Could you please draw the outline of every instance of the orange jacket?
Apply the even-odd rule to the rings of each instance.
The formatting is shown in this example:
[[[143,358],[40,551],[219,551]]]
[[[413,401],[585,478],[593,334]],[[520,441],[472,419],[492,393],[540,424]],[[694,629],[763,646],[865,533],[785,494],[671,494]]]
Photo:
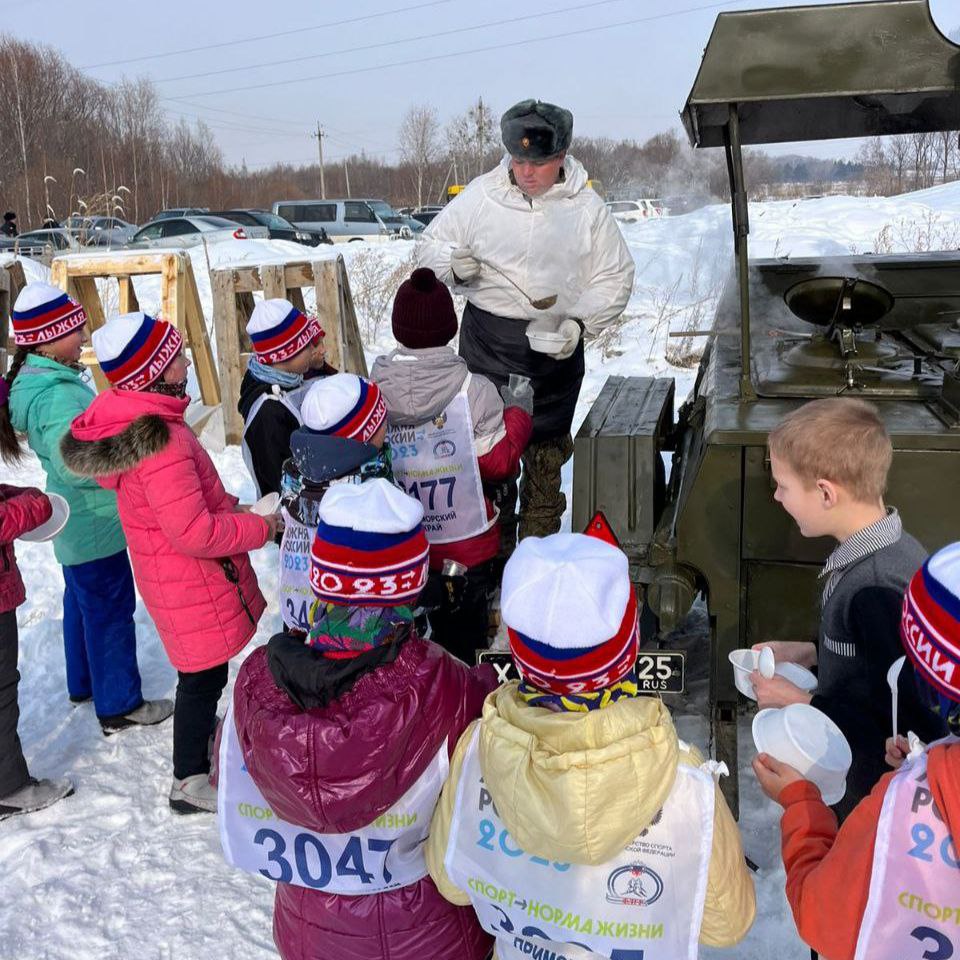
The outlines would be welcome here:
[[[787,874],[786,891],[800,937],[826,960],[853,960],[862,919],[868,898],[878,820],[892,773],[884,776],[854,810],[838,831],[836,815],[822,801],[818,788],[806,780],[791,784],[782,791],[779,802],[785,807],[781,822],[783,860]],[[960,838],[960,742],[933,747],[928,758],[928,777],[935,802],[954,838]]]

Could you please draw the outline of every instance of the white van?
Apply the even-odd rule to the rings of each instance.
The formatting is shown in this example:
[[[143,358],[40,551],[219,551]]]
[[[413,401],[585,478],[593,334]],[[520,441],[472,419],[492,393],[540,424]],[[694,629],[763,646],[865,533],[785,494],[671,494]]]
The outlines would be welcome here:
[[[330,239],[335,242],[386,239],[392,236],[406,236],[410,232],[403,229],[403,219],[386,202],[363,199],[313,199],[274,202],[272,206],[273,213],[286,219],[302,230],[313,231],[325,230]]]

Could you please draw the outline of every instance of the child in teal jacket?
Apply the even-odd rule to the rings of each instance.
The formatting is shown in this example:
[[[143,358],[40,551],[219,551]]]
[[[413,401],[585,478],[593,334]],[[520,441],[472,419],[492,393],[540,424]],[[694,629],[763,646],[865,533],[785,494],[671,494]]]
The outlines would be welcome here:
[[[169,700],[144,701],[137,663],[134,618],[136,595],[114,493],[66,470],[58,447],[72,420],[86,409],[95,396],[85,382],[79,361],[85,336],[86,316],[82,307],[56,288],[44,283],[29,283],[18,295],[11,322],[17,349],[5,380],[11,389],[7,404],[0,406],[0,457],[16,462],[23,454],[19,432],[36,454],[47,476],[47,492],[61,494],[71,507],[67,525],[54,542],[55,556],[62,566],[65,585],[63,609],[67,686],[71,702],[82,702],[91,698],[105,735],[135,724],[156,724],[170,715],[173,705]]]

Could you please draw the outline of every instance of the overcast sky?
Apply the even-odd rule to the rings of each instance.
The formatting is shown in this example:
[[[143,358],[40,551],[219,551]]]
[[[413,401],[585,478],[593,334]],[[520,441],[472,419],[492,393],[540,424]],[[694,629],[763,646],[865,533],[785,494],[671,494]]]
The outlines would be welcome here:
[[[305,164],[316,157],[315,123],[323,123],[325,159],[332,161],[361,150],[394,160],[399,119],[412,104],[435,105],[444,122],[482,95],[497,115],[517,100],[534,96],[572,109],[577,134],[642,139],[674,125],[693,82],[703,48],[719,11],[780,6],[783,0],[528,0],[486,0],[482,5],[468,0],[274,0],[165,0],[155,3],[91,0],[0,0],[0,29],[22,39],[50,44],[91,77],[110,83],[126,75],[152,78],[172,119],[202,117],[214,131],[228,161],[254,167],[281,160]],[[935,13],[948,33],[960,27],[960,0],[930,0]],[[855,145],[843,142],[800,145],[796,150],[822,155],[852,155]],[[824,0],[794,0],[794,5],[820,5]]]

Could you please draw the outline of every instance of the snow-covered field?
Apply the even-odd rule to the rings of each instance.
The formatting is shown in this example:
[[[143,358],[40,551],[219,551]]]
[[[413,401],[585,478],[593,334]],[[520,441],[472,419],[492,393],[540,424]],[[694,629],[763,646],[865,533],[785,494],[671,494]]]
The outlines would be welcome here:
[[[223,957],[258,960],[276,957],[271,938],[272,884],[229,869],[221,858],[214,817],[176,817],[165,802],[171,776],[171,724],[103,738],[90,704],[71,707],[65,691],[61,634],[61,575],[49,544],[21,544],[17,548],[28,599],[18,612],[21,634],[20,734],[33,775],[72,777],[78,786],[74,796],[48,810],[0,823],[0,960],[199,960]],[[673,366],[664,358],[675,342],[666,333],[706,326],[732,261],[730,218],[727,206],[713,206],[682,217],[626,226],[624,232],[638,267],[634,294],[618,331],[590,348],[577,422],[582,419],[608,374],[676,375],[678,401],[689,391],[696,370]],[[838,197],[751,205],[752,257],[830,255],[960,247],[960,183],[891,199]],[[741,827],[747,853],[757,864],[758,920],[745,942],[733,950],[704,950],[702,956],[802,960],[810,955],[797,938],[784,896],[776,811],[761,795],[749,768],[752,751],[747,717],[741,725]],[[319,249],[320,256],[344,253],[356,295],[365,282],[371,287],[362,302],[379,315],[361,317],[370,358],[392,346],[377,281],[413,256],[413,243],[401,241],[370,249],[361,244]],[[142,607],[137,612],[140,665],[147,697],[173,697],[176,676],[166,659],[150,619]],[[209,247],[210,263],[299,259],[304,248],[278,241],[233,241]],[[705,748],[705,676],[692,671],[706,656],[691,656],[689,694],[675,707],[681,736]],[[229,490],[249,502],[254,494],[237,448],[222,449],[213,430],[208,438],[216,464]],[[274,595],[276,548],[270,545],[252,557],[266,596]],[[697,608],[676,642],[692,651],[704,647],[706,634],[703,608]],[[18,470],[3,469],[3,481],[43,487],[44,477],[32,457]],[[204,249],[192,251],[201,299],[209,322],[211,299]],[[266,640],[280,621],[275,595],[248,651]],[[159,306],[159,282],[147,279],[136,284],[142,308],[151,312]],[[31,279],[46,272],[28,262]],[[241,658],[230,665],[232,683]],[[571,466],[564,479],[569,494]]]

